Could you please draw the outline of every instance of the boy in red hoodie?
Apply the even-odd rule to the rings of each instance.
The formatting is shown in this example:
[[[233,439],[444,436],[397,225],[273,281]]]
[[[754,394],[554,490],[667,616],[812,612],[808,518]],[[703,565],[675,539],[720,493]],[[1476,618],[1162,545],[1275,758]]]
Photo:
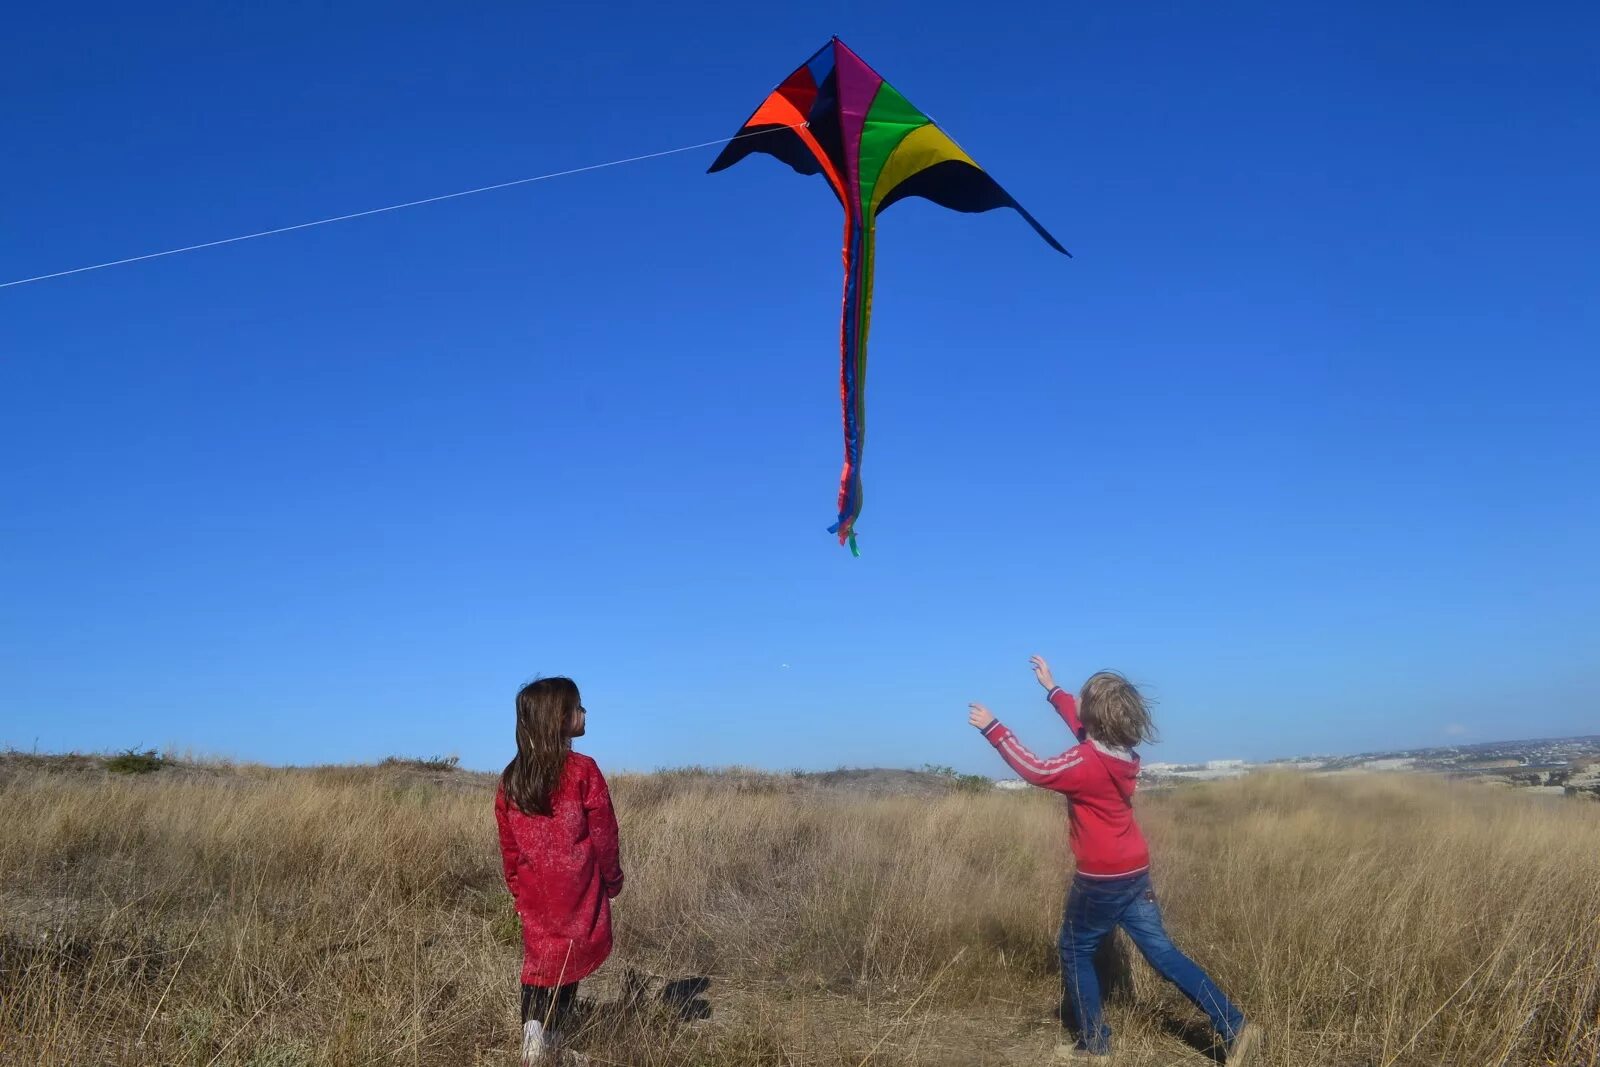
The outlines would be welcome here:
[[[1248,1022],[1209,977],[1173,944],[1165,930],[1150,879],[1148,849],[1133,812],[1132,800],[1139,770],[1139,757],[1132,746],[1156,739],[1146,702],[1136,688],[1116,672],[1097,672],[1082,687],[1082,717],[1073,696],[1057,687],[1045,659],[1035,655],[1031,665],[1050,702],[1079,743],[1056,757],[1039,758],[981,704],[970,704],[969,723],[979,729],[1018,775],[1030,783],[1067,795],[1070,843],[1077,867],[1067,898],[1059,943],[1064,989],[1080,1026],[1077,1042],[1057,1045],[1057,1059],[1090,1061],[1110,1056],[1111,1032],[1104,1019],[1093,958],[1104,938],[1121,925],[1152,967],[1206,1014],[1226,1045],[1228,1067],[1246,1063],[1261,1039],[1260,1028]]]

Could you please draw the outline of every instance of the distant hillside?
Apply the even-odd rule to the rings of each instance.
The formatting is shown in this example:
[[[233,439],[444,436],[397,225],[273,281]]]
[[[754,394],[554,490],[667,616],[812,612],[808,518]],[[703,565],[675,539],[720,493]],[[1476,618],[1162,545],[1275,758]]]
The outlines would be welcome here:
[[[494,790],[499,779],[497,774],[462,769],[453,759],[392,757],[375,764],[342,764],[280,767],[223,760],[192,760],[165,756],[153,751],[106,754],[0,752],[0,783],[22,771],[84,779],[153,777],[163,781],[240,779],[247,780],[304,776],[327,782],[382,780],[397,784],[424,783],[460,790]],[[947,767],[916,770],[888,768],[844,768],[823,772],[769,772],[740,767],[722,768],[689,767],[644,773],[616,772],[608,775],[612,780],[653,779],[661,782],[746,793],[794,793],[881,796],[935,797],[993,785],[989,778],[959,774]]]

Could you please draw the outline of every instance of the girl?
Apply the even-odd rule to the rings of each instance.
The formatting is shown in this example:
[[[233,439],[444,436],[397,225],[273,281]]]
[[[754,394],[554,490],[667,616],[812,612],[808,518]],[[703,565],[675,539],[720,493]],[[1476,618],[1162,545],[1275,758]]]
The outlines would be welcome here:
[[[1093,958],[1104,938],[1120,924],[1153,968],[1205,1012],[1226,1045],[1228,1067],[1246,1063],[1262,1036],[1202,970],[1174,946],[1165,931],[1149,875],[1149,854],[1131,805],[1140,763],[1133,745],[1156,740],[1146,701],[1133,685],[1116,672],[1098,672],[1083,685],[1081,720],[1073,696],[1056,687],[1046,660],[1036,655],[1031,664],[1051,703],[1079,743],[1058,756],[1043,760],[1021,745],[1013,733],[980,704],[970,704],[969,722],[980,730],[1014,771],[1029,783],[1065,794],[1069,799],[1069,837],[1077,868],[1068,893],[1059,944],[1064,990],[1080,1027],[1077,1042],[1057,1045],[1057,1059],[1091,1060],[1110,1056],[1111,1031],[1104,1021]]]
[[[619,861],[617,824],[604,778],[593,759],[571,750],[571,739],[585,734],[586,715],[576,684],[566,677],[540,679],[523,687],[516,697],[516,755],[502,774],[494,805],[506,879],[521,921],[525,951],[522,975],[523,1067],[532,1067],[559,1043],[558,1034],[569,1021],[578,983],[598,968],[612,951],[610,901],[622,890],[623,876]]]

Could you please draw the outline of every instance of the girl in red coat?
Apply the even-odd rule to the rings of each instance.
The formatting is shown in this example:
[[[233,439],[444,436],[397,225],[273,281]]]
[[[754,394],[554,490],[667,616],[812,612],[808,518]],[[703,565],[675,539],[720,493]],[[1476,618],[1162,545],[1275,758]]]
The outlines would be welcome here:
[[[563,677],[536,680],[522,688],[516,699],[517,754],[504,771],[494,804],[506,879],[520,917],[525,951],[522,973],[523,1067],[537,1063],[559,1042],[558,1033],[569,1020],[578,982],[595,971],[608,956],[612,947],[610,901],[622,890],[623,876],[619,861],[617,825],[605,780],[593,759],[571,750],[571,739],[584,735],[586,714],[575,682]]]

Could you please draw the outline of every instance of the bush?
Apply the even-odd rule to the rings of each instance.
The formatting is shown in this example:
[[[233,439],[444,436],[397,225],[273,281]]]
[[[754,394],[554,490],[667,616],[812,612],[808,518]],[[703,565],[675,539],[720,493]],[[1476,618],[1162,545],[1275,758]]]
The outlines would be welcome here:
[[[460,757],[457,755],[441,756],[436,755],[429,759],[390,756],[382,761],[380,766],[387,768],[399,768],[435,772],[451,772],[459,769]]]
[[[131,748],[121,753],[105,759],[105,767],[113,773],[130,774],[146,774],[158,771],[166,764],[164,758],[152,748],[141,752]]]
[[[944,765],[924,764],[923,771],[951,781],[964,791],[975,792],[986,792],[993,788],[994,782],[986,776],[975,774],[964,774],[949,766]]]

